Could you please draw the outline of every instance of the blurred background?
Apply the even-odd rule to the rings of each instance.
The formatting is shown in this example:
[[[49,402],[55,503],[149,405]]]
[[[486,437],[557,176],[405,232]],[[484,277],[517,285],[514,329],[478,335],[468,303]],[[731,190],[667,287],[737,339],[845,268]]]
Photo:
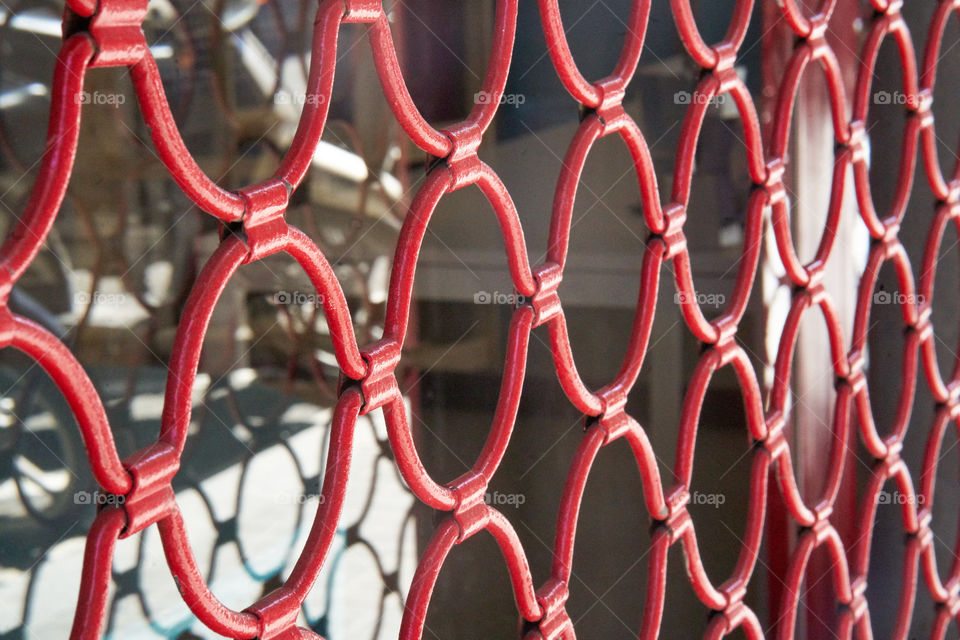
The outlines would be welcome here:
[[[203,351],[188,447],[174,484],[195,554],[216,596],[240,610],[280,584],[299,553],[317,506],[338,372],[323,311],[304,272],[288,257],[277,256],[240,268],[217,305]],[[103,400],[122,457],[156,440],[169,358],[184,302],[200,269],[219,241],[217,224],[181,194],[154,152],[125,69],[88,72],[79,151],[69,191],[49,241],[13,294],[10,307],[60,335],[90,374]],[[152,0],[145,30],[178,126],[198,164],[220,185],[232,190],[270,177],[309,98],[304,92],[316,2],[296,0]],[[410,334],[398,374],[421,455],[432,476],[445,483],[469,469],[483,445],[495,410],[514,299],[496,217],[478,189],[445,196],[429,226],[419,262]],[[0,360],[0,639],[66,638],[77,594],[85,533],[95,513],[95,488],[75,421],[53,382],[27,358],[7,348]],[[361,347],[380,338],[390,269],[400,226],[430,160],[407,139],[384,102],[363,24],[342,26],[330,118],[309,175],[291,204],[287,219],[310,235],[331,262],[346,294]],[[434,529],[435,513],[416,501],[399,477],[379,410],[359,422],[346,507],[326,566],[303,611],[303,623],[331,640],[396,637],[412,572]],[[630,153],[618,138],[598,140],[587,161],[574,208],[570,255],[560,291],[578,370],[589,388],[599,388],[616,374],[629,339],[648,234]],[[479,153],[500,175],[516,203],[534,266],[545,258],[555,182],[581,114],[552,69],[535,2],[521,2],[511,76],[496,120]],[[624,442],[602,451],[589,477],[579,525],[568,611],[582,640],[636,637],[642,616],[651,528],[632,454]],[[537,585],[547,579],[562,488],[585,423],[558,386],[545,326],[533,332],[517,428],[490,495],[519,533]],[[0,214],[7,225],[26,203],[43,148],[52,72],[59,46],[62,2],[33,0],[3,3],[0,18]],[[423,115],[438,128],[463,118],[477,99],[492,38],[494,1],[397,0],[386,3],[408,87]],[[721,314],[737,277],[750,182],[739,114],[731,100],[711,104],[700,141],[686,230],[701,307],[710,318]],[[737,377],[725,366],[711,379],[700,418],[692,488],[704,497],[690,506],[708,576],[717,585],[733,572],[745,527],[752,452]],[[700,74],[679,41],[668,2],[654,0],[643,55],[624,104],[647,138],[664,202],[669,198],[681,123]],[[480,535],[452,551],[439,578],[427,619],[426,638],[510,638],[519,631],[507,573],[493,539]],[[648,432],[668,486],[687,382],[702,350],[683,322],[667,264],[645,366],[626,408]],[[117,638],[216,638],[191,616],[169,574],[155,528],[118,543],[107,634]],[[826,217],[834,153],[824,77],[814,64],[804,78],[790,150],[791,208],[799,257],[812,258]],[[792,450],[805,497],[818,495],[836,395],[823,323],[814,310],[803,319],[791,400]],[[765,391],[772,384],[772,367],[791,293],[765,223],[762,265],[738,337]],[[631,0],[559,1],[568,39],[582,73],[592,80],[610,73],[619,54]],[[757,2],[738,66],[768,128],[780,73],[794,43],[773,2]],[[906,545],[898,507],[879,506],[867,596],[875,635],[885,638],[899,610]],[[874,306],[869,333],[869,382],[874,416],[884,434],[896,415],[906,343],[898,306]],[[839,308],[848,349],[857,287],[870,248],[848,176],[847,195],[827,285]],[[904,105],[892,100],[870,106],[871,182],[880,211],[893,197],[905,118]],[[942,573],[953,563],[960,500],[956,428],[949,428],[943,447],[933,525]],[[958,236],[948,232],[941,246],[933,317],[940,363],[952,362],[958,339]],[[663,638],[700,637],[710,612],[694,597],[677,544],[670,550]],[[944,38],[935,110],[943,166],[954,163],[960,122],[947,108],[959,91],[960,21],[951,20]],[[766,628],[779,617],[773,595],[798,533],[787,527],[766,538],[746,599]],[[833,17],[831,38],[850,92],[872,9],[850,1]],[[920,168],[901,233],[917,278],[935,203]],[[918,383],[903,453],[916,483],[936,406],[922,377]],[[848,545],[856,531],[857,499],[875,464],[853,435],[846,492],[837,509]],[[706,41],[722,40],[735,0],[693,2]],[[889,38],[881,49],[873,90],[901,91],[899,54]],[[827,563],[816,561],[807,576],[803,602],[833,602]],[[834,637],[829,618],[814,604],[801,608],[797,637]],[[935,3],[905,3],[916,51],[922,52]],[[927,637],[936,609],[920,587],[910,637]],[[898,289],[892,265],[885,265],[877,291]],[[782,499],[771,484],[771,519]]]

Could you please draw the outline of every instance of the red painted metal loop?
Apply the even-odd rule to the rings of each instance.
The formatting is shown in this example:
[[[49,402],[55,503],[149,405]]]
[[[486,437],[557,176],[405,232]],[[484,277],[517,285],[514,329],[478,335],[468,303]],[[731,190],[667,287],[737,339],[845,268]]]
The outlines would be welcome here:
[[[891,16],[899,16],[904,0],[870,0],[871,3],[876,11]]]
[[[259,618],[253,613],[245,611],[239,612],[227,607],[213,594],[204,580],[188,541],[187,531],[180,510],[175,505],[171,511],[156,522],[167,562],[186,604],[197,617],[201,621],[215,633],[234,638],[254,638],[258,632],[260,627]]]
[[[326,122],[333,86],[336,62],[337,44],[341,20],[348,22],[351,15],[364,15],[368,12],[379,11],[380,2],[364,2],[353,0],[347,2],[346,14],[341,14],[344,5],[338,0],[322,0],[320,4],[314,26],[313,41],[327,43],[323,46],[313,46],[305,95],[318,98],[310,103],[311,108],[304,109],[291,145],[274,176],[288,184],[294,189],[302,182],[312,162]]]
[[[441,158],[448,156],[453,149],[450,139],[427,123],[415,105],[403,78],[386,14],[381,11],[373,22],[369,33],[376,66],[387,101],[398,121],[415,144],[431,155]],[[513,49],[517,15],[517,0],[497,0],[493,41],[486,75],[474,107],[463,125],[476,125],[482,133],[488,128],[499,106],[505,87]]]
[[[763,443],[776,463],[776,478],[784,500],[791,515],[801,526],[812,527],[819,521],[829,518],[843,478],[844,463],[847,456],[850,407],[853,393],[848,385],[838,386],[831,426],[825,429],[824,439],[830,437],[829,458],[824,460],[824,467],[821,474],[826,478],[821,494],[808,507],[803,498],[793,469],[790,448],[784,434],[791,411],[791,376],[802,317],[813,305],[817,305],[823,317],[829,339],[831,363],[835,377],[841,381],[849,377],[849,369],[839,317],[830,298],[825,293],[816,300],[808,291],[799,290],[794,295],[781,337],[774,369],[774,381],[766,419],[769,435]]]
[[[845,145],[849,137],[845,91],[838,61],[829,46],[814,47],[808,42],[800,42],[796,47],[784,74],[779,90],[769,153],[768,174],[765,187],[770,195],[768,202],[772,208],[772,221],[778,251],[788,275],[796,286],[808,286],[823,269],[832,250],[843,206],[847,171],[852,155],[848,149],[838,146],[834,166],[830,197],[824,230],[815,255],[808,263],[804,264],[797,255],[792,238],[790,214],[790,199],[782,182],[786,166],[793,111],[802,78],[809,63],[815,60],[823,71],[829,93],[834,134],[838,145]]]
[[[183,316],[191,321],[181,325],[177,333],[169,366],[171,373],[168,379],[162,417],[162,426],[159,440],[174,446],[177,452],[182,452],[185,443],[190,420],[193,389],[205,336],[213,310],[228,281],[240,265],[248,260],[249,250],[240,238],[229,236],[217,249],[202,270],[184,307]],[[293,227],[288,227],[279,250],[285,251],[299,263],[317,289],[333,336],[338,362],[348,377],[359,379],[365,375],[367,368],[356,345],[352,322],[344,295],[330,266],[317,248],[307,236]]]
[[[339,399],[334,415],[320,503],[304,549],[284,584],[245,611],[237,612],[227,607],[212,593],[202,577],[189,544],[182,516],[176,506],[157,522],[168,563],[186,602],[196,616],[214,632],[236,638],[253,637],[267,637],[285,640],[289,637],[311,637],[293,626],[299,608],[316,579],[336,532],[328,523],[339,519],[345,495],[353,437],[362,399],[355,390],[347,390]],[[294,602],[298,607],[290,612]]]
[[[938,146],[934,119],[932,113],[933,91],[936,80],[941,46],[947,23],[951,15],[956,11],[960,20],[960,0],[945,0],[938,3],[931,24],[924,53],[919,84],[919,88],[923,97],[922,104],[928,116],[921,134],[922,153],[930,185],[937,198],[944,200],[950,199],[952,190],[948,183],[960,181],[960,161],[956,162],[949,178],[944,174],[937,151]]]
[[[761,640],[765,637],[763,628],[754,612],[742,603],[738,603],[736,607],[729,607],[720,614],[714,615],[704,635],[704,640],[717,640],[733,633],[738,629],[742,630],[748,640]]]
[[[349,472],[353,437],[363,398],[354,390],[348,390],[340,396],[334,413],[320,503],[304,549],[284,585],[269,594],[246,610],[259,618],[257,638],[274,638],[281,640],[292,638],[311,640],[319,637],[306,630],[295,626],[302,603],[316,580],[337,531],[328,524],[340,520]]]
[[[666,520],[670,514],[661,483],[656,457],[645,431],[639,424],[620,411],[615,420],[602,419],[591,424],[577,449],[564,488],[556,529],[551,577],[538,592],[538,599],[544,612],[538,627],[539,635],[527,636],[531,638],[556,638],[573,637],[572,624],[564,606],[568,596],[570,582],[573,576],[573,557],[577,526],[587,480],[601,448],[621,438],[627,442],[636,460],[644,491],[646,509],[654,520]],[[647,591],[648,603],[658,601],[652,582]],[[654,574],[654,565],[651,559],[650,572]],[[646,618],[645,627],[654,622]],[[660,603],[662,609],[662,593]]]
[[[223,221],[232,222],[239,220],[249,204],[244,195],[229,192],[216,185],[199,167],[184,143],[167,101],[155,60],[148,54],[122,63],[131,65],[130,72],[145,119],[151,123],[150,132],[157,153],[181,188],[201,209]],[[305,109],[290,147],[275,175],[275,180],[286,184],[288,193],[301,183],[308,170],[326,121],[330,99],[310,100],[310,109]],[[316,40],[330,42],[333,48],[321,47],[314,50],[307,86],[307,94],[311,96],[329,96],[333,85],[336,45],[343,8],[338,0],[329,0],[320,5],[315,26]],[[265,184],[244,189],[248,196]]]
[[[749,508],[737,562],[732,575],[717,588],[713,585],[703,564],[694,521],[685,508],[681,527],[673,525],[675,540],[680,540],[683,546],[687,570],[694,592],[704,605],[714,610],[723,611],[736,608],[742,601],[758,559],[763,532],[766,510],[762,505],[766,503],[768,482],[769,458],[762,450],[753,449],[749,489]],[[678,490],[688,495],[688,488]]]
[[[503,183],[493,170],[481,162],[468,180],[460,181],[451,166],[439,166],[432,170],[411,204],[400,233],[390,280],[384,334],[384,341],[393,341],[402,347],[406,334],[412,298],[417,259],[430,220],[442,196],[458,189],[474,184],[481,190],[493,208],[502,232],[512,279],[517,292],[525,297],[533,297],[537,287],[529,262],[517,211]]]
[[[547,251],[548,259],[563,267],[566,260],[569,243],[573,207],[583,170],[590,151],[597,140],[616,133],[625,144],[633,159],[641,200],[644,206],[644,219],[649,229],[655,233],[661,233],[665,228],[664,214],[659,204],[659,192],[654,164],[646,141],[637,124],[617,105],[601,117],[595,113],[584,119],[577,131],[565,156],[554,195],[549,241]]]
[[[188,150],[182,138],[166,98],[157,65],[152,56],[143,56],[139,62],[130,67],[130,74],[144,119],[151,124],[150,133],[157,154],[181,189],[199,208],[221,220],[231,222],[239,220],[243,213],[245,204],[243,198],[216,185],[201,169]]]
[[[214,306],[227,281],[246,256],[246,247],[236,238],[230,237],[223,243],[205,267],[185,308],[185,314],[196,319],[189,332],[179,331],[171,362],[171,371],[164,408],[160,439],[123,462],[133,481],[121,511],[125,516],[123,536],[129,536],[155,524],[159,527],[168,561],[188,604],[197,616],[215,632],[234,637],[253,637],[286,638],[301,603],[316,578],[335,531],[326,524],[338,519],[345,491],[353,432],[362,401],[358,393],[348,389],[341,397],[334,415],[321,504],[305,550],[282,589],[283,602],[296,601],[296,608],[277,615],[279,595],[272,595],[257,605],[252,612],[235,612],[224,606],[209,590],[197,568],[174,497],[171,482],[178,468],[190,415],[191,395],[204,335]],[[324,299],[324,306],[344,369],[359,377],[363,370],[359,351],[346,349],[346,345],[355,344],[352,326],[343,295],[329,266],[309,239],[298,231],[291,229],[284,233],[285,242],[280,249],[289,252],[304,268]],[[261,192],[250,199],[259,206],[254,211],[277,209],[275,199]]]
[[[811,556],[816,549],[824,547],[829,554],[832,568],[830,575],[834,593],[837,600],[841,605],[850,605],[854,599],[847,559],[842,540],[833,527],[825,520],[821,520],[814,528],[804,530],[799,537],[793,553],[785,582],[785,594],[778,614],[779,624],[777,637],[783,640],[794,638],[801,595],[805,592],[802,585]]]
[[[586,79],[578,69],[569,46],[557,0],[538,0],[540,13],[549,53],[557,73],[568,92],[583,105],[592,108],[599,108],[613,96],[621,95],[634,74],[642,52],[652,0],[633,0],[629,17],[625,25],[626,34],[618,61],[612,73],[602,80],[592,83]]]
[[[862,499],[858,525],[859,534],[853,550],[851,562],[852,582],[856,594],[851,609],[863,613],[864,620],[870,620],[866,613],[867,599],[865,595],[874,527],[878,509],[885,505],[895,506],[899,503],[903,521],[903,529],[909,537],[917,533],[919,526],[917,514],[917,497],[905,463],[899,459],[895,461],[878,461],[875,465]],[[909,539],[903,561],[899,607],[893,630],[893,637],[908,637],[917,587],[918,565],[922,548],[919,540],[915,537]],[[882,493],[883,485],[890,480],[896,480],[897,489],[893,492]]]
[[[879,51],[883,41],[889,35],[893,36],[899,51],[902,70],[902,88],[907,114],[900,153],[901,160],[894,195],[888,211],[881,217],[875,208],[869,178],[869,159],[862,149],[865,133],[859,134],[856,142],[861,145],[861,151],[854,154],[853,161],[855,190],[861,216],[873,238],[883,238],[890,225],[899,224],[903,217],[913,182],[916,162],[916,151],[923,119],[914,116],[921,105],[916,61],[909,31],[901,16],[888,14],[877,14],[869,31],[860,59],[860,66],[855,90],[851,126],[866,132],[868,125],[868,113],[871,104],[875,102],[872,88]]]
[[[819,4],[808,18],[796,0],[783,0],[782,4],[784,16],[796,34],[802,38],[814,38],[822,35],[837,5],[837,0],[819,0]]]
[[[700,307],[693,280],[689,252],[685,243],[676,242],[677,234],[686,218],[696,213],[688,210],[694,164],[689,160],[694,157],[707,108],[712,99],[719,95],[727,95],[735,101],[743,127],[748,167],[753,184],[764,184],[768,178],[768,170],[765,162],[759,122],[753,102],[746,87],[728,67],[725,72],[711,74],[704,77],[695,91],[683,123],[676,157],[671,202],[665,215],[668,219],[672,217],[664,236],[670,246],[670,258],[674,263],[674,276],[684,318],[694,335],[703,342],[713,344],[722,340],[725,331],[733,332],[746,309],[760,254],[763,211],[767,198],[766,190],[756,190],[751,196],[747,207],[744,240],[744,253],[739,262],[735,286],[723,314],[715,321],[708,321]]]
[[[867,449],[875,458],[884,459],[888,454],[888,448],[901,442],[909,424],[915,390],[919,345],[921,333],[911,329],[916,326],[919,320],[918,301],[909,260],[903,246],[895,242],[891,243],[873,243],[865,269],[860,281],[849,359],[850,374],[863,371],[863,359],[866,351],[871,311],[874,304],[898,304],[905,327],[901,391],[895,417],[887,435],[881,437],[873,416],[868,385],[864,383],[858,386],[855,396],[855,405],[862,438]],[[888,260],[892,261],[897,275],[899,290],[892,292],[878,290],[877,285],[880,268]]]
[[[405,607],[399,635],[400,640],[420,640],[423,636],[425,618],[435,584],[443,565],[453,546],[463,541],[460,537],[460,527],[455,518],[449,517],[438,526],[417,567]],[[498,511],[481,503],[477,508],[484,511],[485,524],[475,531],[486,530],[493,536],[499,547],[510,574],[516,603],[521,616],[530,623],[541,619],[542,612],[535,593],[528,563],[517,535],[507,519]]]
[[[736,0],[731,21],[722,43],[712,46],[704,41],[696,24],[690,0],[671,0],[674,18],[683,43],[688,52],[697,64],[704,68],[712,69],[719,66],[723,49],[728,49],[734,52],[740,48],[746,35],[754,5],[754,0]],[[726,64],[732,66],[732,60]]]
[[[713,347],[704,351],[692,375],[684,398],[673,473],[674,486],[667,492],[671,495],[668,520],[683,523],[679,526],[671,525],[676,539],[682,540],[688,565],[687,569],[696,594],[705,605],[716,610],[723,610],[729,605],[742,599],[739,589],[747,584],[755,566],[763,531],[765,509],[760,506],[766,503],[770,459],[762,450],[754,449],[751,470],[749,507],[741,551],[734,573],[719,589],[712,585],[700,560],[700,552],[694,527],[685,506],[691,496],[695,446],[701,411],[709,382],[716,370],[728,364],[732,366],[738,381],[744,408],[748,435],[754,440],[764,440],[767,436],[760,390],[753,369],[745,352],[732,341],[727,347]]]
[[[944,377],[942,370],[937,358],[936,347],[937,339],[932,321],[932,307],[934,299],[934,287],[939,253],[947,227],[952,223],[960,239],[960,205],[941,204],[938,208],[928,233],[921,269],[921,277],[918,289],[919,317],[917,325],[922,343],[922,351],[924,370],[928,384],[936,400],[942,403],[947,402],[957,394],[951,389],[960,389],[960,347],[954,347],[954,362],[948,377]]]
[[[960,554],[960,540],[955,542],[953,552],[954,560],[951,564],[946,580],[942,578],[938,567],[936,546],[932,520],[939,463],[944,456],[943,443],[947,431],[951,426],[960,433],[960,424],[957,416],[950,406],[943,405],[936,413],[932,427],[927,438],[917,499],[920,510],[917,537],[923,548],[923,569],[927,587],[935,602],[945,603],[957,598],[957,593],[960,588],[960,561],[955,560]]]
[[[9,275],[4,274],[6,282],[5,295],[9,292],[9,286],[19,278],[36,256],[48,235],[65,196],[77,150],[79,136],[83,85],[87,67],[95,50],[88,36],[77,34],[65,41],[58,56],[52,83],[50,111],[46,145],[38,173],[28,202],[0,248],[0,259]]]
[[[389,439],[395,453],[399,469],[404,479],[418,498],[435,509],[450,511],[458,510],[468,492],[475,499],[478,483],[488,483],[499,466],[506,451],[516,418],[525,375],[527,352],[534,313],[529,306],[520,306],[515,312],[511,322],[500,392],[492,426],[483,449],[470,471],[447,487],[440,485],[429,476],[418,454],[399,390],[393,387],[383,406]],[[477,512],[467,516],[458,512],[458,516],[465,516],[464,520],[457,523],[469,529],[474,525],[484,527],[486,522],[472,522]],[[376,369],[371,359],[371,370]],[[392,385],[396,384],[391,372]],[[364,388],[364,398],[369,402]],[[367,404],[363,409],[369,411]]]
[[[123,495],[129,492],[132,486],[131,478],[120,460],[103,405],[93,383],[66,345],[46,330],[30,320],[12,315],[7,307],[0,310],[0,348],[11,347],[24,353],[40,366],[60,390],[78,424],[94,478],[103,490],[116,495]]]
[[[728,68],[726,73],[712,73],[704,76],[696,88],[686,112],[682,127],[674,168],[674,177],[671,195],[671,202],[688,205],[693,174],[693,163],[689,160],[694,157],[704,119],[712,100],[722,95],[733,99],[737,108],[744,135],[743,139],[750,176],[754,184],[763,184],[767,177],[766,165],[759,121],[754,104],[746,85]]]
[[[119,536],[125,524],[125,517],[123,511],[116,507],[109,507],[99,512],[87,535],[79,594],[70,636],[71,640],[86,640],[90,638],[100,638],[103,634],[106,618],[109,596],[107,586],[111,579],[114,550]]]
[[[561,308],[547,320],[554,363],[561,386],[572,403],[582,412],[591,416],[600,416],[604,411],[603,394],[614,389],[625,395],[629,393],[639,374],[648,345],[653,324],[653,314],[651,310],[655,307],[658,294],[660,271],[664,251],[661,243],[652,243],[644,252],[641,282],[629,343],[619,370],[614,380],[596,392],[589,390],[577,371],[565,317]]]
[[[558,519],[552,577],[568,586],[572,575],[573,552],[577,524],[587,480],[591,469],[601,448],[622,437],[629,445],[637,462],[643,484],[647,510],[654,519],[663,520],[669,515],[669,508],[666,503],[654,453],[644,430],[634,420],[628,420],[624,429],[615,437],[611,437],[602,424],[596,423],[588,429],[575,454],[565,486]]]
[[[634,161],[647,226],[655,232],[665,228],[653,163],[644,139],[634,121],[618,107],[603,119],[597,113],[587,117],[580,126],[564,160],[555,194],[546,263],[538,268],[539,282],[533,301],[537,314],[537,326],[545,322],[549,327],[554,361],[562,387],[572,402],[586,414],[596,416],[602,411],[600,397],[588,389],[577,372],[558,292],[568,251],[574,203],[582,172],[591,147],[599,138],[616,133],[626,144]],[[629,345],[618,374],[608,387],[616,387],[628,392],[638,376],[649,339],[658,292],[660,269],[663,259],[662,245],[653,243],[645,251],[637,306]]]
[[[673,259],[675,285],[682,315],[691,331],[702,343],[719,345],[732,339],[745,312],[756,273],[760,255],[763,211],[766,201],[766,191],[756,190],[750,196],[747,207],[744,240],[744,253],[739,262],[733,291],[721,315],[715,320],[708,320],[702,311],[693,278],[693,272],[690,256],[685,241],[682,248]]]

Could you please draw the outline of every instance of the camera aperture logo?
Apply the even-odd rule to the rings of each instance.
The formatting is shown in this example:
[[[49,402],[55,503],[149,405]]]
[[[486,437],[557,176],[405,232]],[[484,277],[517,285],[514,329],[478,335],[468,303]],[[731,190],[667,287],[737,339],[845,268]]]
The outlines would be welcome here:
[[[495,92],[480,91],[474,94],[474,103],[479,105],[486,104],[495,104],[512,106],[518,108],[526,102],[526,98],[524,94]]]

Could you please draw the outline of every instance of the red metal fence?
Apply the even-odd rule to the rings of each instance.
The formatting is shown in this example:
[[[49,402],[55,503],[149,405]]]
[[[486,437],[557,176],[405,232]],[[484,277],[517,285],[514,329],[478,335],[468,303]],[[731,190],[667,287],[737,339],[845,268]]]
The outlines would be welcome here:
[[[182,313],[168,376],[161,431],[155,443],[121,461],[99,396],[72,353],[47,330],[2,308],[2,343],[27,353],[51,375],[77,416],[95,479],[109,496],[89,532],[73,637],[92,638],[102,635],[115,542],[150,527],[158,527],[170,569],[188,606],[211,631],[233,638],[314,638],[295,621],[333,540],[349,474],[353,431],[359,416],[382,408],[397,465],[416,496],[429,507],[445,513],[420,561],[405,607],[401,637],[420,638],[436,577],[453,547],[485,529],[496,539],[510,572],[525,639],[573,637],[575,630],[565,611],[580,501],[598,450],[621,437],[630,444],[642,476],[646,509],[655,523],[640,637],[671,636],[662,626],[668,548],[683,545],[690,583],[707,610],[714,610],[706,637],[721,637],[741,627],[749,638],[763,638],[767,627],[743,601],[757,564],[770,505],[779,500],[800,532],[783,578],[781,603],[772,603],[778,637],[794,638],[805,570],[814,549],[824,546],[831,558],[833,587],[839,608],[837,637],[872,637],[871,618],[865,595],[873,522],[879,495],[886,480],[897,482],[908,554],[898,624],[891,637],[907,637],[921,570],[925,587],[939,607],[934,637],[942,637],[960,610],[960,561],[944,576],[937,571],[930,512],[944,432],[960,418],[960,366],[946,379],[937,362],[930,314],[939,244],[950,221],[960,228],[960,169],[945,172],[938,159],[932,104],[942,33],[960,0],[939,1],[920,64],[897,0],[874,0],[855,87],[846,87],[827,34],[837,0],[822,0],[812,16],[791,0],[776,3],[797,40],[773,100],[774,119],[764,138],[756,104],[734,67],[755,3],[738,1],[723,43],[706,43],[698,31],[689,0],[670,1],[681,40],[704,75],[686,111],[669,200],[662,202],[645,136],[620,104],[642,53],[651,1],[634,1],[620,59],[610,76],[594,82],[581,76],[567,44],[557,0],[539,0],[543,28],[556,72],[585,115],[566,155],[556,191],[545,263],[531,266],[517,212],[500,177],[476,155],[501,100],[481,101],[463,123],[438,131],[423,119],[408,93],[381,0],[322,0],[316,16],[308,92],[296,137],[272,179],[231,193],[218,186],[197,166],[180,137],[142,30],[147,0],[69,0],[54,83],[47,146],[31,199],[1,250],[4,300],[39,251],[63,201],[77,149],[85,75],[95,67],[128,66],[156,151],[185,194],[223,225],[223,241],[202,270]],[[228,609],[212,594],[198,570],[172,490],[190,422],[191,394],[208,323],[220,293],[239,266],[285,251],[302,266],[322,297],[342,374],[318,512],[306,546],[286,583],[242,612]],[[443,195],[475,184],[498,216],[514,287],[528,301],[514,310],[500,393],[486,445],[470,472],[448,483],[430,477],[419,458],[394,374],[407,331],[418,252],[432,214]],[[396,249],[382,340],[358,346],[342,289],[323,254],[305,233],[285,222],[285,212],[307,169],[326,122],[335,73],[338,31],[343,23],[365,23],[383,90],[396,118],[416,145],[437,159],[409,208]],[[616,133],[633,155],[649,235],[632,335],[617,378],[596,391],[586,387],[576,371],[558,290],[562,279],[578,179],[594,141]],[[588,417],[586,433],[569,471],[558,518],[551,575],[535,581],[512,523],[483,499],[508,446],[521,395],[530,332],[546,325],[557,374],[569,401]],[[684,229],[699,132],[711,97],[731,96],[740,112],[752,184],[735,290],[721,316],[710,322],[698,306]],[[708,576],[700,560],[697,532],[688,511],[700,408],[712,374],[729,364],[740,382],[752,447],[750,512],[736,570],[722,582]],[[672,270],[687,327],[706,347],[689,385],[679,427],[674,477],[662,478],[645,429],[625,412],[626,399],[643,366],[663,268]],[[836,149],[830,211],[816,257],[804,265],[793,247],[786,173],[792,114],[802,74],[809,68],[823,72],[829,92]],[[791,368],[801,317],[816,306],[826,323],[837,396],[830,455],[819,472],[827,477],[821,497],[804,502],[793,468],[788,423]],[[896,268],[906,340],[902,411],[887,434],[873,423],[865,366],[869,319],[878,269],[890,260]],[[758,270],[765,212],[769,211],[778,252],[795,289],[766,405],[753,366],[736,338]],[[877,54],[887,36],[898,44],[907,114],[899,182],[890,210],[877,212],[871,196],[867,121]],[[858,211],[872,238],[869,260],[861,281],[850,349],[822,276],[843,211],[843,190],[851,170]],[[915,174],[918,145],[937,206],[917,284],[898,234]],[[913,478],[900,456],[920,360],[939,409],[920,478]],[[493,45],[482,89],[488,96],[503,96],[514,43],[518,0],[497,0]],[[865,449],[879,462],[854,514],[833,511],[848,455],[849,432],[857,427]],[[855,518],[861,535],[849,550],[834,527],[840,520]],[[781,494],[767,493],[771,478]]]

